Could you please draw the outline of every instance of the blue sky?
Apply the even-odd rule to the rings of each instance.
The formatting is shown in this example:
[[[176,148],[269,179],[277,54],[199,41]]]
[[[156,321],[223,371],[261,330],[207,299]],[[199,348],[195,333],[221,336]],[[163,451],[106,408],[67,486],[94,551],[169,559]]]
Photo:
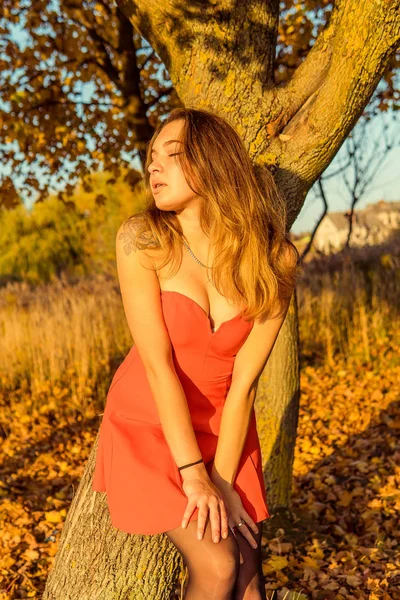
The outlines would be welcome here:
[[[389,152],[386,159],[375,176],[369,187],[356,205],[356,210],[363,208],[368,204],[377,202],[382,199],[388,201],[400,201],[400,125],[394,125],[390,134],[396,140],[398,145]],[[291,229],[296,234],[307,231],[312,231],[323,210],[322,199],[315,197],[316,184],[309,192],[306,198],[301,211]],[[329,212],[345,211],[351,207],[351,199],[349,193],[340,176],[326,180],[325,189]],[[325,173],[336,170],[344,153],[343,145]],[[367,158],[373,154],[377,144],[371,140],[367,146],[366,151]],[[378,120],[373,126],[378,137],[380,132]]]
[[[393,119],[392,115],[386,113],[377,117],[369,127],[370,134],[367,144],[364,149],[366,167],[372,163],[375,156],[379,154],[382,148],[383,132],[383,121],[389,124],[388,134],[390,138],[397,141],[398,146],[391,150],[386,159],[377,172],[373,180],[357,204],[356,208],[360,209],[381,199],[388,201],[400,200],[400,122]],[[312,230],[323,210],[322,201],[315,195],[316,185],[309,191],[301,211],[292,227],[294,234]],[[324,187],[330,212],[347,210],[350,206],[351,199],[340,175],[326,180]],[[337,170],[346,153],[344,144],[326,171],[326,174]],[[27,41],[25,33],[21,28],[15,27],[13,33],[13,39],[23,46]],[[88,101],[90,97],[90,84],[88,84],[84,100]],[[140,170],[137,159],[133,159],[132,166]],[[9,174],[9,169],[1,167],[0,173]],[[27,208],[31,206],[31,202],[26,201]],[[358,128],[358,124],[353,131],[356,135]],[[347,176],[351,179],[350,172]]]

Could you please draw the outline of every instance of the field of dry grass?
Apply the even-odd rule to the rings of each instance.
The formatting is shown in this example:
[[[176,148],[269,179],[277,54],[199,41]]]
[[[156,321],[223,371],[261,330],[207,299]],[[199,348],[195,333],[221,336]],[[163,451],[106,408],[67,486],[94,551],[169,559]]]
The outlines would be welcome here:
[[[293,481],[293,509],[298,518],[298,527],[276,532],[273,538],[264,538],[264,571],[266,587],[271,598],[283,598],[287,589],[301,591],[304,599],[400,599],[400,563],[396,549],[400,536],[398,517],[400,507],[399,394],[400,381],[399,324],[399,290],[400,270],[398,256],[382,254],[370,261],[354,261],[350,255],[340,261],[336,259],[307,264],[298,291],[301,351],[301,402]],[[125,319],[116,278],[100,275],[75,281],[61,278],[58,282],[33,288],[19,282],[0,289],[1,372],[0,377],[0,475],[0,600],[41,597],[46,576],[54,556],[67,511],[97,434],[108,386],[117,367],[133,343]]]

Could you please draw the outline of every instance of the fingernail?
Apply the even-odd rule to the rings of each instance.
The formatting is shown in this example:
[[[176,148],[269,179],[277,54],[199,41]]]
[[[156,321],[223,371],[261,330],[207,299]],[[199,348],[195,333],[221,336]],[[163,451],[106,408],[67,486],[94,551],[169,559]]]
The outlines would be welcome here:
[[[228,536],[228,533],[223,533],[222,536],[225,540]]]
[[[216,544],[219,540],[219,539],[216,535],[216,537],[214,537],[214,541]]]
[[[201,540],[202,537],[200,533],[197,534],[197,539],[200,540]]]

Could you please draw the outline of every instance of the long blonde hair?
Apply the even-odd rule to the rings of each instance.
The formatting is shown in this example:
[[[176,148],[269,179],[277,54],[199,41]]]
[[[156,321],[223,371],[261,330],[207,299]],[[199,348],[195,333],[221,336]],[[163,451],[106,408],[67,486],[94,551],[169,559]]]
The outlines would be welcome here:
[[[199,213],[200,226],[215,247],[214,261],[211,271],[211,279],[217,290],[236,305],[246,305],[242,313],[243,318],[262,320],[275,315],[276,308],[280,306],[282,300],[290,297],[297,282],[297,263],[299,259],[299,252],[286,233],[286,205],[268,169],[255,169],[239,135],[226,119],[210,111],[184,107],[174,109],[167,118],[157,128],[147,145],[144,177],[145,193],[145,209],[131,217],[135,222],[137,247],[142,250],[156,248],[164,251],[165,261],[156,268],[160,269],[170,262],[172,268],[171,277],[178,271],[182,260],[182,243],[183,231],[175,212],[161,210],[157,207],[151,192],[149,166],[152,162],[151,153],[154,141],[165,125],[180,118],[184,122],[180,139],[183,145],[183,151],[178,158],[189,187],[203,199]]]

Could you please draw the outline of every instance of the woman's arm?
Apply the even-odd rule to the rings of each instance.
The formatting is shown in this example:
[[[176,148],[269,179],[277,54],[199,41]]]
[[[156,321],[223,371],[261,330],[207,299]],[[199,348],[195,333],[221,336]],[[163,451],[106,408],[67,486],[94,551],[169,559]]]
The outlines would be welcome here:
[[[248,337],[236,356],[234,366],[231,385],[223,409],[215,459],[211,475],[211,479],[217,486],[222,484],[232,486],[234,482],[246,439],[259,378],[267,362],[287,313],[290,301],[288,299],[281,314],[262,323],[255,323]]]
[[[154,262],[146,250],[141,250],[136,246],[138,224],[135,217],[131,217],[119,228],[116,238],[116,246],[117,268],[124,309],[129,328],[145,369],[148,380],[157,408],[163,432],[177,466],[181,466],[197,461],[202,457],[193,428],[185,394],[174,365],[170,339],[163,316],[158,278],[154,268]],[[181,471],[183,480],[201,477],[208,479],[208,474],[204,464],[199,463]]]

